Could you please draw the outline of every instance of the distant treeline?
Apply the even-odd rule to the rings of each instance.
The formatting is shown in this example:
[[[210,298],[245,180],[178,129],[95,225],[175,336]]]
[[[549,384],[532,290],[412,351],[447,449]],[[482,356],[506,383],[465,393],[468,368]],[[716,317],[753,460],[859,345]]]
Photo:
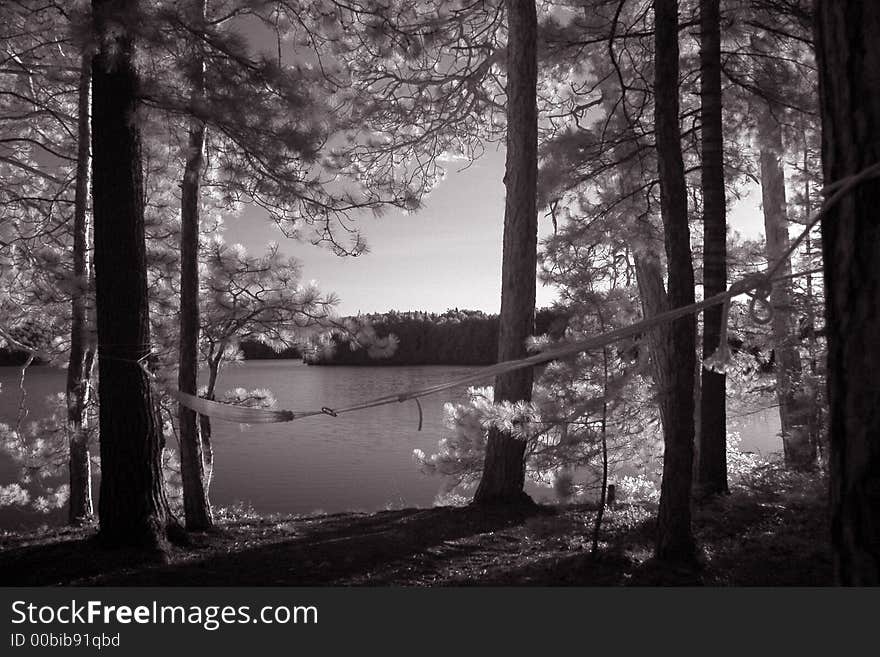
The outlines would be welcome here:
[[[240,349],[245,360],[284,359],[302,359],[302,353],[295,347],[289,347],[280,351],[277,351],[263,343],[252,341],[243,341],[240,345]]]
[[[393,311],[359,316],[361,320],[369,320],[379,338],[394,334],[400,341],[394,354],[388,358],[377,359],[370,357],[365,349],[352,350],[347,342],[335,337],[332,354],[309,356],[310,365],[489,365],[497,361],[498,317],[481,311],[452,309],[440,314],[417,311]],[[245,341],[239,345],[245,360],[281,359],[303,359],[301,351],[294,346],[278,352],[261,342]],[[536,335],[550,334],[556,338],[562,333],[567,318],[562,311],[545,308],[536,312]],[[0,365],[23,365],[27,359],[27,354],[19,351],[0,349]]]
[[[486,365],[497,362],[498,328],[498,316],[487,314],[481,311],[452,309],[441,314],[416,311],[402,312],[396,311],[360,316],[370,322],[379,338],[392,334],[400,341],[392,357],[379,359],[371,358],[365,349],[352,350],[342,339],[334,338],[335,347],[330,354],[319,354],[308,359],[311,364],[328,365]],[[536,312],[536,335],[559,333],[563,330],[566,318],[561,311],[545,308]]]

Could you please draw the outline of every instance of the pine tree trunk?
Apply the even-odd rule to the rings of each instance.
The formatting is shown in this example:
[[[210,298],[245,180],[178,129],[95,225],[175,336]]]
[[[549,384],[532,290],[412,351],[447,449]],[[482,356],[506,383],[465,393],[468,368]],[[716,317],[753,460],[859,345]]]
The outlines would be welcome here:
[[[132,35],[123,27],[136,20],[137,0],[92,0],[98,47],[92,63],[93,108],[92,113],[94,241],[99,370],[101,484],[99,504],[100,536],[106,544],[145,547],[163,546],[169,517],[161,467],[162,435],[147,371],[150,344],[144,227],[144,202],[140,134],[137,121],[138,88]]]
[[[785,466],[799,471],[814,468],[816,461],[816,447],[811,438],[809,417],[811,409],[799,393],[800,386],[801,363],[796,344],[796,323],[793,315],[791,285],[790,281],[776,281],[771,288],[770,301],[773,311],[771,330],[775,353],[776,379]],[[758,133],[763,212],[766,237],[766,256],[769,264],[773,264],[783,257],[789,245],[784,171],[782,163],[783,148],[781,127],[770,107],[766,105],[758,123]],[[786,275],[791,273],[791,260],[787,257],[778,274]]]
[[[830,457],[832,536],[836,582],[845,585],[880,585],[880,411],[880,387],[876,384],[880,367],[880,312],[880,182],[875,178],[857,185],[822,220],[823,253],[826,290],[826,321],[828,344],[828,386],[830,406]],[[818,0],[815,5],[815,39],[819,74],[823,140],[822,150],[824,179],[826,186],[880,162],[880,3],[849,0]]]
[[[702,154],[701,171],[704,243],[703,264],[704,297],[709,297],[727,290],[726,209],[723,163],[722,101],[720,45],[720,15],[719,0],[700,0],[701,40],[700,58],[701,70],[701,136]],[[697,472],[697,489],[702,498],[728,492],[726,449],[726,375],[700,367],[701,377],[700,402],[699,455]],[[702,351],[704,359],[714,354],[720,344],[722,313],[722,306],[716,305],[703,311],[704,320]]]
[[[534,332],[537,255],[537,112],[536,95],[537,73],[537,26],[536,7],[533,1],[507,0],[508,34],[507,63],[508,72],[507,87],[508,119],[505,182],[506,189],[502,273],[502,295],[499,328],[499,360],[517,359],[526,355],[526,338]],[[494,428],[489,431],[483,473],[473,502],[480,504],[531,502],[523,490],[525,473],[525,443]],[[530,368],[498,376],[495,383],[495,401],[531,400],[533,373]]]
[[[178,385],[181,392],[197,395],[199,324],[199,273],[198,268],[200,179],[204,162],[205,126],[203,120],[193,117],[190,124],[188,151],[182,184],[180,249],[181,253],[179,373]],[[180,404],[179,409],[179,425],[181,472],[186,529],[198,531],[210,529],[213,525],[203,458],[203,450],[197,413]],[[204,59],[198,50],[193,56],[192,87],[192,105],[197,106],[204,92]],[[195,18],[201,23],[205,19],[205,0],[196,0],[194,8]]]
[[[694,279],[687,211],[687,202],[679,120],[679,75],[678,0],[655,0],[655,123],[663,225],[668,274],[667,297],[671,309],[694,303]],[[664,463],[658,519],[658,535],[655,555],[658,559],[670,561],[689,561],[693,559],[695,549],[691,528],[691,487],[693,478],[694,418],[694,386],[696,362],[696,328],[694,315],[689,315],[671,323],[669,385],[660,394],[670,395],[667,423],[664,429]]]
[[[89,235],[90,231],[88,210],[90,151],[91,56],[85,53],[82,57],[78,95],[78,136],[73,231],[73,273],[76,283],[71,302],[70,354],[67,371],[66,392],[69,457],[69,483],[68,522],[78,524],[93,517],[91,466],[89,448],[89,432],[86,423],[86,409],[89,401],[93,361],[93,356],[89,346],[89,333],[87,325],[87,304],[90,273],[89,254]]]

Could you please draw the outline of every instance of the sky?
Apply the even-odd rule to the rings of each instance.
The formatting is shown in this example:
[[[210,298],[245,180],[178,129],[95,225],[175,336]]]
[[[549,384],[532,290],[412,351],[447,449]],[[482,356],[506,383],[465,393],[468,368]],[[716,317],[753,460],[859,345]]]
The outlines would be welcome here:
[[[366,212],[358,222],[368,244],[369,252],[355,258],[337,256],[325,248],[285,238],[259,208],[248,208],[242,216],[226,219],[226,242],[243,244],[252,254],[262,252],[270,241],[278,241],[281,252],[301,260],[303,279],[316,281],[323,292],[333,292],[341,299],[336,311],[342,316],[392,310],[421,310],[439,313],[451,308],[476,309],[494,313],[499,312],[504,201],[504,150],[489,150],[468,169],[457,173],[452,162],[447,176],[425,200],[423,208],[412,215],[390,210],[377,218]],[[753,192],[733,205],[728,212],[729,225],[746,237],[754,238],[763,232],[763,221],[756,199],[760,194]],[[537,307],[550,306],[556,297],[555,288],[538,283]],[[551,221],[539,212],[539,239],[552,232]]]
[[[336,293],[340,300],[336,310],[342,316],[392,310],[441,312],[452,308],[481,310],[496,314],[500,309],[502,244],[504,203],[504,150],[502,144],[496,149],[489,145],[484,155],[464,171],[456,172],[456,163],[449,163],[447,176],[424,201],[422,209],[412,214],[389,210],[378,218],[367,212],[360,216],[358,225],[368,244],[369,252],[355,258],[336,256],[326,248],[286,238],[259,208],[250,207],[240,216],[226,219],[226,242],[243,244],[253,255],[262,252],[270,241],[278,242],[281,253],[295,257],[301,262],[303,280],[315,280],[323,293]],[[754,191],[728,210],[728,225],[745,237],[756,238],[763,230],[763,220],[757,203],[761,193]],[[244,21],[239,25],[255,49],[273,54],[276,45],[273,36],[257,23]],[[556,297],[555,289],[538,281],[536,305],[540,308],[551,305]],[[539,211],[539,240],[552,232],[552,222]]]
[[[464,164],[448,163],[448,175],[425,200],[423,208],[412,215],[389,209],[378,218],[367,212],[360,216],[358,227],[368,244],[369,252],[356,258],[337,256],[325,248],[285,238],[261,209],[250,207],[240,217],[226,218],[225,240],[231,243],[240,243],[252,253],[262,252],[270,241],[278,242],[280,252],[296,257],[302,264],[303,280],[316,280],[322,292],[333,292],[341,299],[336,311],[342,316],[373,312],[420,310],[439,313],[451,308],[482,310],[496,314],[500,309],[501,266],[504,202],[504,149],[487,145],[485,154],[462,173],[455,172]],[[237,24],[255,49],[271,55],[276,50],[275,35],[252,20],[241,20]],[[555,291],[538,283],[537,307],[552,305]],[[550,219],[542,219],[539,226],[539,238],[552,232]]]
[[[504,151],[490,150],[467,170],[456,173],[456,163],[450,163],[448,175],[426,199],[422,209],[412,215],[390,210],[377,218],[365,212],[357,222],[366,239],[370,251],[355,258],[337,256],[321,247],[285,239],[260,210],[250,209],[244,216],[227,220],[226,241],[242,243],[250,251],[262,250],[270,240],[278,241],[282,252],[293,255],[303,263],[303,279],[317,281],[323,292],[334,292],[340,297],[339,314],[346,315],[362,312],[383,312],[391,309],[441,312],[449,308],[470,309],[498,312],[500,305],[501,256],[504,204]],[[550,305],[555,298],[554,289],[538,286],[538,307]],[[549,220],[544,220],[539,232],[543,236],[552,229]]]

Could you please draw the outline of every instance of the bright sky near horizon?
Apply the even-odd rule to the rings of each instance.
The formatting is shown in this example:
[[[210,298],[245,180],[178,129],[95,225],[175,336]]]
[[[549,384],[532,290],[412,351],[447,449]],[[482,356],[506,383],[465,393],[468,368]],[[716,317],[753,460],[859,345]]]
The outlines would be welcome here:
[[[453,162],[447,176],[425,200],[424,207],[416,213],[408,215],[391,210],[377,218],[366,212],[358,222],[368,242],[369,252],[356,258],[336,256],[327,249],[285,238],[260,209],[249,209],[240,217],[227,220],[225,237],[229,243],[242,243],[252,254],[262,252],[270,241],[278,241],[281,252],[301,260],[304,280],[315,280],[322,291],[336,293],[341,300],[337,309],[340,315],[352,315],[361,312],[382,312],[393,309],[441,312],[449,308],[476,309],[494,313],[499,311],[504,199],[504,149],[488,151],[468,169],[457,173]],[[753,192],[730,208],[728,219],[731,229],[753,239],[763,232],[763,222],[757,203],[757,193]],[[550,305],[556,297],[555,289],[538,284],[536,304],[540,307]],[[550,220],[539,216],[539,236],[543,237],[552,231]]]

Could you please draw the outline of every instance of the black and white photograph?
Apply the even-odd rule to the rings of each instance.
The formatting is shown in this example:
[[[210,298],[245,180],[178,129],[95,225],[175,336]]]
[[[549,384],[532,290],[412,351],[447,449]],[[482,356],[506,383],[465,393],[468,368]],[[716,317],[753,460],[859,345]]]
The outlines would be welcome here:
[[[676,588],[877,587],[880,579],[880,2],[861,0],[1,0],[0,5],[0,587],[67,594],[66,608],[37,607],[21,592],[5,610],[11,647],[95,647],[132,655],[127,623],[176,623],[170,606],[109,607],[97,588],[205,591],[199,603],[214,604],[211,589],[285,587],[292,592],[320,589],[553,589]],[[245,622],[254,638],[262,624],[316,623],[321,607],[303,604],[261,612],[192,607],[177,620],[203,626]],[[596,596],[586,613],[599,620],[619,607]],[[75,632],[38,629],[52,622],[80,623]]]

